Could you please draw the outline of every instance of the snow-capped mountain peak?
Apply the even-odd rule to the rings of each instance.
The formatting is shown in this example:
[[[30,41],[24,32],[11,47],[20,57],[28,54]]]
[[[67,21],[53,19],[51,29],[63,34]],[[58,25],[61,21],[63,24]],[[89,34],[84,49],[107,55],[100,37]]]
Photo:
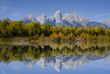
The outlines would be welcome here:
[[[58,23],[62,21],[62,14],[60,10],[59,10],[55,12],[54,17],[56,21],[56,23]]]
[[[33,20],[31,21],[36,21],[36,18],[31,14],[26,17],[24,18],[26,19]]]
[[[42,24],[44,24],[48,19],[46,15],[44,14],[40,15],[42,16],[37,17],[37,20]]]
[[[24,24],[25,23],[28,23],[37,21],[35,17],[31,14],[32,15],[29,15],[23,19]]]
[[[86,24],[90,21],[84,17],[77,15],[79,14],[73,13],[68,13],[64,15],[64,19],[70,22],[70,23],[75,22],[79,22],[81,24]]]
[[[54,26],[62,26],[77,27],[95,27],[99,26],[107,28],[109,28],[110,26],[107,25],[99,22],[93,21],[90,20],[86,18],[75,13],[69,13],[62,15],[61,11],[59,10],[54,13],[53,17],[49,18],[51,17],[48,17],[44,14],[36,18],[31,15],[30,15],[27,17],[23,19],[24,24],[25,23],[29,23],[35,21],[37,21],[41,23],[42,24],[46,24]]]

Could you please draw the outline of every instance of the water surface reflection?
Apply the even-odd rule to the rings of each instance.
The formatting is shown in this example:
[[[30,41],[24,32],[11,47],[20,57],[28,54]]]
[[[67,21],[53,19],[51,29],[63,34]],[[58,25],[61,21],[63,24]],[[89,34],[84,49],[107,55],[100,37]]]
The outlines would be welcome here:
[[[109,74],[110,72],[110,62],[109,64],[110,58],[110,47],[109,45],[105,46],[106,45],[102,46],[94,45],[93,46],[83,47],[78,45],[66,46],[52,46],[48,45],[44,46],[38,45],[34,46],[18,45],[0,45],[0,62],[1,60],[0,67],[0,74],[34,74],[39,73],[43,74],[48,73],[57,74],[67,74],[67,73],[71,74],[75,73],[76,74],[88,74],[88,73],[92,74],[96,74],[100,73]]]

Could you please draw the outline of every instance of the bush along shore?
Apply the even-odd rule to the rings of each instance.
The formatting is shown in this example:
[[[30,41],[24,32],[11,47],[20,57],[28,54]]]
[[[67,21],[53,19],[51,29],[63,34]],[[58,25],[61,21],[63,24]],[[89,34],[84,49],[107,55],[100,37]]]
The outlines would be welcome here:
[[[110,29],[105,28],[101,27],[93,27],[95,28],[91,27],[63,27],[53,26],[46,24],[41,24],[37,22],[33,22],[26,24],[25,24],[21,21],[11,21],[6,19],[1,21],[0,22],[0,38],[15,38],[19,37],[24,38],[22,37],[26,38],[25,37],[32,41],[32,42],[35,41],[39,40],[40,41],[48,41],[63,42],[67,42],[82,41],[92,41],[96,42],[94,41],[105,42],[110,42]]]

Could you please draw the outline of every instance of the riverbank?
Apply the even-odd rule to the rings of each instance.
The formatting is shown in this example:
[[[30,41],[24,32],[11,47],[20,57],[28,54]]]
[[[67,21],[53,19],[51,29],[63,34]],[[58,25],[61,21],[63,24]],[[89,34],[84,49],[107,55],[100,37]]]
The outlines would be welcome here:
[[[103,41],[93,40],[89,41],[85,40],[78,40],[80,39],[77,40],[73,39],[75,40],[70,39],[72,40],[64,39],[65,38],[58,40],[59,39],[55,39],[50,37],[14,37],[12,38],[0,38],[0,44],[3,45],[21,45],[34,46],[38,45],[43,46],[47,46],[47,45],[57,48],[58,47],[62,47],[66,46],[71,47],[75,45],[85,48],[87,48],[91,46],[97,46],[95,45],[99,46],[103,46],[108,45],[109,47],[110,43],[109,41],[105,41],[101,40]]]

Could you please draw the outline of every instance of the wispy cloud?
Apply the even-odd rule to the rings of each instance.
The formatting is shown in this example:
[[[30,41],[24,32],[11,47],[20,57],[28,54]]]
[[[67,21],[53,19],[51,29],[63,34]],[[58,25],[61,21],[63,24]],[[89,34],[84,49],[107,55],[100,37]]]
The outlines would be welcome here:
[[[16,17],[18,17],[22,14],[20,12],[14,11],[12,15]]]
[[[1,6],[0,7],[0,20],[1,18],[12,17],[18,17],[22,14],[16,9],[18,8],[13,7]]]
[[[0,12],[5,12],[7,10],[11,10],[15,8],[8,6],[9,3],[12,3],[12,0],[0,0]]]
[[[1,5],[2,4],[5,4],[13,2],[13,0],[0,0]]]
[[[0,13],[5,13],[6,11],[15,10],[16,8],[11,7],[1,6],[0,9]]]
[[[7,8],[5,7],[0,7],[0,13],[1,13],[5,12]]]
[[[110,16],[110,12],[106,13],[105,13],[97,15],[92,17],[94,19],[103,18],[107,16]]]

